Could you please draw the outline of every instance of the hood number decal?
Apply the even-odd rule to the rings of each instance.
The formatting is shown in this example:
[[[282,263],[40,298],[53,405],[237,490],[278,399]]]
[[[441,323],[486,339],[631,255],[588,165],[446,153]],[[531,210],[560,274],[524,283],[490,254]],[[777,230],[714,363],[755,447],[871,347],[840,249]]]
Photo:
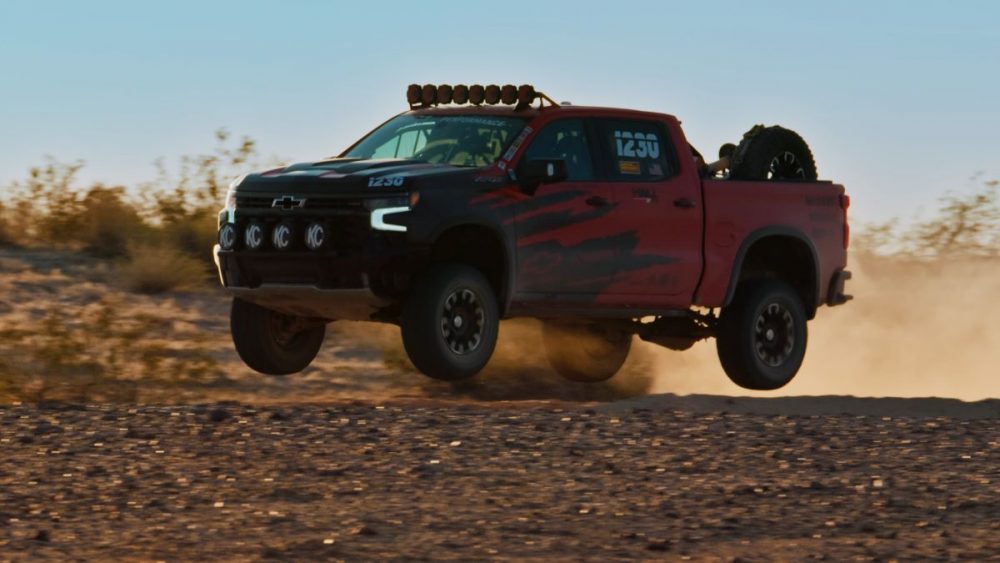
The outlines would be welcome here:
[[[402,176],[382,176],[380,177],[370,177],[368,183],[368,187],[401,187],[406,179]]]

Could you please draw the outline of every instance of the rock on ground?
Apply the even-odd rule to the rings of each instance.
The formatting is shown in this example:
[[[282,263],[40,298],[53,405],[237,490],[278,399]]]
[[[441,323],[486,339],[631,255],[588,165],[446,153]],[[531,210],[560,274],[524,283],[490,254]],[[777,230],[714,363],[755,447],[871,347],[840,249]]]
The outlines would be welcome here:
[[[369,560],[387,558],[461,560],[551,558],[590,560],[681,558],[739,560],[990,558],[1000,554],[1000,429],[997,416],[880,416],[872,414],[783,415],[765,410],[726,413],[676,402],[596,405],[551,403],[470,403],[398,400],[386,403],[355,402],[312,406],[250,406],[232,403],[185,406],[0,406],[0,559],[218,559]]]

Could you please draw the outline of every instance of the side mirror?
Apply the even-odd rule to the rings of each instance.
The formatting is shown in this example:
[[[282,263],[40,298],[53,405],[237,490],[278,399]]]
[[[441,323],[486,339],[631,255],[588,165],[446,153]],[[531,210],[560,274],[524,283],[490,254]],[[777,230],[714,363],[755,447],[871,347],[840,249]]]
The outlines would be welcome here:
[[[537,190],[538,186],[542,184],[559,182],[567,179],[568,175],[565,159],[532,159],[524,162],[518,167],[517,175],[523,191],[532,196]]]

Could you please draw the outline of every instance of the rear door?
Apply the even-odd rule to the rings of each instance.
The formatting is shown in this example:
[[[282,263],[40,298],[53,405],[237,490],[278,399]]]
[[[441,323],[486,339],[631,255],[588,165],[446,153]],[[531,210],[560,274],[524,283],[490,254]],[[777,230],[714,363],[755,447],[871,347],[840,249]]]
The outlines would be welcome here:
[[[674,147],[668,123],[652,119],[631,119],[601,118],[596,120],[596,130],[602,155],[602,166],[612,188],[619,220],[626,224],[630,237],[619,247],[619,265],[611,291],[625,303],[634,306],[646,305],[687,307],[691,302],[702,268],[702,243],[703,211],[701,207],[700,180],[695,172],[687,147]]]
[[[607,289],[613,282],[618,263],[618,246],[616,241],[608,236],[611,232],[612,188],[597,178],[594,161],[593,135],[588,134],[588,125],[585,119],[564,118],[545,124],[531,141],[519,162],[535,159],[564,159],[567,165],[568,179],[562,182],[540,185],[535,194],[517,203],[515,229],[517,238],[518,270],[517,290],[520,298],[533,301],[558,302],[586,302]]]

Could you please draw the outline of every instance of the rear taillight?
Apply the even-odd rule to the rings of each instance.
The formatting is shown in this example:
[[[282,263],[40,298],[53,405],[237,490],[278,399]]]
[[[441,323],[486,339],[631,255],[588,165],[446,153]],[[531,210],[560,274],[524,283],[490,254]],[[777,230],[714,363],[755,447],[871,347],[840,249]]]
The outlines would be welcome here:
[[[843,244],[845,250],[849,248],[850,238],[850,229],[848,221],[848,211],[851,201],[850,196],[843,194],[840,197],[840,205],[843,211]]]

